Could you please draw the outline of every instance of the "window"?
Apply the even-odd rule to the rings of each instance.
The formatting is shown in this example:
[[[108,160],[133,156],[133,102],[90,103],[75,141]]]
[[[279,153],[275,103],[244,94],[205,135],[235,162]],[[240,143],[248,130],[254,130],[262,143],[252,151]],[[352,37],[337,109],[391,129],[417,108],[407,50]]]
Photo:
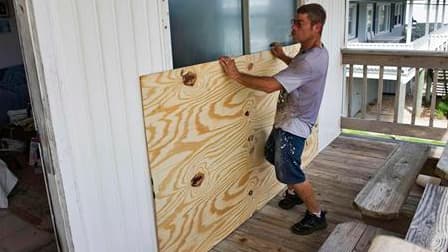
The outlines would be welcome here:
[[[290,31],[290,21],[294,16],[296,8],[296,0],[190,0],[169,0],[169,10],[173,58],[173,64],[175,68],[216,60],[219,56],[226,55],[237,56],[268,49],[270,43],[276,41],[285,44],[291,44]]]
[[[377,23],[377,31],[380,32],[386,32],[390,30],[390,4],[378,4],[377,13],[378,13],[377,18],[378,16]]]
[[[367,10],[366,13],[366,32],[369,33],[373,32],[373,4],[368,4],[366,10]]]
[[[357,27],[357,4],[355,3],[351,3],[349,6],[348,26],[348,35],[349,39],[352,39],[356,37],[357,33],[356,29]]]
[[[248,12],[249,18],[249,36],[250,43],[249,48],[245,48],[245,53],[252,53],[269,49],[270,44],[275,41],[291,44],[292,42],[290,34],[291,30],[291,25],[290,20],[294,17],[296,8],[296,1],[286,0],[249,0],[249,8]],[[227,0],[219,0],[223,2]]]
[[[217,59],[220,55],[241,55],[243,52],[242,8],[240,0],[211,1],[197,0],[170,0],[169,5],[173,63],[175,68],[213,60]]]

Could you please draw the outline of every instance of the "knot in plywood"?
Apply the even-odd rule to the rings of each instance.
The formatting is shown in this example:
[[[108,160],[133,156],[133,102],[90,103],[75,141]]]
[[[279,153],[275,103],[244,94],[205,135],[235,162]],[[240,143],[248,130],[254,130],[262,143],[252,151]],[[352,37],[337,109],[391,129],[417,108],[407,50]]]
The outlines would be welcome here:
[[[193,187],[197,187],[201,186],[201,185],[203,182],[205,178],[205,175],[202,173],[200,172],[196,174],[191,180],[191,186]]]
[[[189,71],[185,72],[184,70],[181,71],[181,75],[183,82],[183,84],[187,86],[194,86],[195,83],[197,79],[197,74],[193,72]]]
[[[254,65],[254,63],[249,63],[247,67],[247,70],[250,71],[253,69]]]

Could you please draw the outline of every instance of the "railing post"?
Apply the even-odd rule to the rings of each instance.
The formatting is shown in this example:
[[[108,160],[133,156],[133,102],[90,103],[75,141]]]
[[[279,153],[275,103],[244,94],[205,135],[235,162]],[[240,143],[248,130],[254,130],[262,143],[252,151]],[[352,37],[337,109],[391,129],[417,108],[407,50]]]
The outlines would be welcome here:
[[[416,117],[418,109],[418,108],[420,105],[419,101],[421,101],[421,96],[419,100],[420,82],[420,68],[416,67],[418,68],[415,68],[415,82],[413,96],[412,115],[411,124],[414,125],[415,125]]]
[[[403,113],[405,101],[405,90],[406,89],[402,90],[403,89],[401,81],[401,73],[402,67],[400,66],[401,67],[397,67],[397,78],[395,86],[395,100],[394,119],[394,123],[398,123],[397,122],[401,123],[403,120]]]
[[[368,81],[367,77],[368,71],[368,67],[367,65],[363,65],[363,75],[362,94],[362,109],[362,119],[364,119],[366,118],[367,110],[367,87]]]
[[[433,79],[432,88],[431,107],[431,111],[429,125],[431,127],[435,126],[434,125],[434,120],[436,103],[437,91],[438,75],[438,71],[439,70],[435,69],[433,71]]]
[[[382,104],[383,88],[384,69],[384,66],[381,65],[380,67],[379,74],[378,88],[377,101],[377,120],[380,120],[382,108]]]
[[[352,102],[353,78],[354,67],[353,64],[350,64],[349,67],[349,74],[348,91],[348,112],[347,110],[348,117],[352,117]]]

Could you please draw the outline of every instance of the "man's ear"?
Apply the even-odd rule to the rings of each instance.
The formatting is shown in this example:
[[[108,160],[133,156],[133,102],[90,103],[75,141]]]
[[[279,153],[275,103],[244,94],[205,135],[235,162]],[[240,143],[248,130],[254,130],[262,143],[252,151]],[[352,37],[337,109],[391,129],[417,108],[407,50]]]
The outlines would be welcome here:
[[[313,30],[314,28],[316,32],[321,33],[323,28],[323,25],[321,23],[317,23],[313,26]]]

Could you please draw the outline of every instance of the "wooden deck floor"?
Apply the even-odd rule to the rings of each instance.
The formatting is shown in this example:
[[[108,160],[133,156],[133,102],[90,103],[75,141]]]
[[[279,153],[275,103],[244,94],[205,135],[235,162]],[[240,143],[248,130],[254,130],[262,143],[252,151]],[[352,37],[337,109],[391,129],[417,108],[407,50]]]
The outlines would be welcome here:
[[[277,196],[223,241],[216,245],[211,251],[215,252],[258,251],[302,251],[306,252],[317,251],[337,224],[353,220],[361,220],[361,215],[352,206],[353,199],[379,167],[384,163],[396,143],[376,141],[350,137],[340,136],[321,152],[305,170],[307,175],[314,187],[319,201],[324,209],[328,211],[327,220],[329,225],[327,229],[307,236],[298,236],[289,231],[290,226],[301,218],[305,210],[304,206],[297,206],[290,210],[284,210],[277,207],[277,203],[281,199],[280,195]],[[411,219],[424,189],[415,186],[402,209],[402,214],[405,221],[395,225],[408,225],[407,221]],[[376,225],[384,228],[388,228],[379,221]],[[404,236],[404,233],[398,233],[397,236]]]

